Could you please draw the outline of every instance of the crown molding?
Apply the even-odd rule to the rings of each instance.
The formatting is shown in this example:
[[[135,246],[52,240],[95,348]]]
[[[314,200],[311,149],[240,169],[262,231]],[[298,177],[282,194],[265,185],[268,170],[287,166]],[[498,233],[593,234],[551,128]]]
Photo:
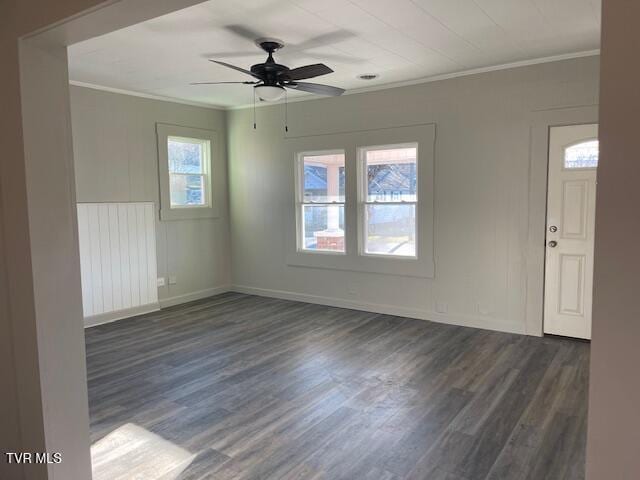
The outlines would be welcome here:
[[[180,104],[184,105],[200,107],[217,110],[227,110],[226,107],[204,102],[193,101],[171,97],[168,97],[130,90],[110,87],[96,84],[73,80],[69,80],[69,84],[75,86],[112,93],[137,97],[147,99],[160,101]]]
[[[591,50],[538,58],[496,65],[465,70],[444,74],[418,78],[411,80],[381,84],[373,86],[356,88],[347,90],[343,95],[349,95],[410,86],[497,71],[505,70],[561,61],[600,55],[600,49]],[[70,80],[71,85],[125,95],[186,105],[201,107],[218,110],[240,110],[254,107],[253,103],[234,106],[225,106],[151,94],[130,90],[116,88],[95,84]],[[287,99],[288,103],[322,100],[314,95]],[[275,102],[257,102],[255,107],[260,108],[285,103],[283,101]]]
[[[532,59],[472,69],[463,70],[445,74],[423,77],[416,79],[351,89],[347,90],[342,96],[376,91],[415,85],[474,75],[535,65],[600,55],[600,49],[591,50]],[[314,95],[313,97],[305,96],[306,97],[288,99],[288,103],[318,100],[322,99]],[[227,107],[226,110],[237,110],[249,108],[253,108],[253,104],[246,104],[244,105]],[[264,107],[285,102],[282,101],[268,102],[256,103],[256,107]]]

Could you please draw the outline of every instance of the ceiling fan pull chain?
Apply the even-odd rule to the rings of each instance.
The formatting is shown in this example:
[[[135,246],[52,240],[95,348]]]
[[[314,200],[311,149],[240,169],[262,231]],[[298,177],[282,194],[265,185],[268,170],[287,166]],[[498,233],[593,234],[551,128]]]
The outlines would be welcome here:
[[[288,132],[288,95],[286,89],[285,92],[285,132]]]
[[[253,127],[255,131],[256,129],[256,95],[255,86],[253,89]]]

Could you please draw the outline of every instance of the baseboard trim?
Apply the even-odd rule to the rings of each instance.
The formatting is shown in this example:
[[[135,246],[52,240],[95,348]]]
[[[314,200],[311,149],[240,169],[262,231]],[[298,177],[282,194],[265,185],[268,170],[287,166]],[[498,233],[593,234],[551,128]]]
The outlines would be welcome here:
[[[84,327],[87,328],[129,318],[140,315],[155,312],[167,307],[173,306],[201,299],[231,291],[231,285],[216,287],[162,299],[155,303],[133,308],[120,310],[103,314],[96,315],[84,318]]]
[[[135,316],[153,312],[160,310],[160,305],[157,303],[153,303],[137,307],[119,310],[102,314],[95,315],[84,318],[84,327],[87,328],[100,325],[105,324]]]
[[[525,334],[525,324],[518,325],[511,322],[491,318],[462,315],[452,315],[385,304],[380,304],[365,302],[359,302],[333,297],[327,297],[294,292],[261,288],[242,285],[233,285],[230,290],[235,292],[266,297],[303,302],[376,313],[412,318],[446,324],[512,333]]]
[[[234,292],[265,297],[282,299],[376,313],[412,318],[446,324],[520,334],[526,334],[525,325],[518,325],[504,320],[466,315],[453,315],[392,305],[353,301],[334,297],[327,297],[301,293],[240,285],[226,285],[162,299],[157,303],[129,309],[84,318],[85,328],[112,322],[139,315],[153,312],[165,308],[197,300],[232,291]]]
[[[161,299],[159,301],[160,308],[164,308],[181,304],[228,292],[232,289],[231,285],[225,285],[221,286],[180,295]]]

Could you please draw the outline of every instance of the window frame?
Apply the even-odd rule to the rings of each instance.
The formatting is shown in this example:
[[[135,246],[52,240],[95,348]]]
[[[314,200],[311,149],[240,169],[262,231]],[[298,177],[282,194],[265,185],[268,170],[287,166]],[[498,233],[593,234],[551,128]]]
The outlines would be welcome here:
[[[182,143],[199,144],[202,149],[202,156],[201,160],[202,166],[202,173],[186,173],[172,172],[170,168],[170,162],[167,153],[167,166],[169,178],[169,198],[170,203],[169,208],[173,209],[208,208],[211,206],[211,177],[210,173],[211,157],[211,140],[207,139],[190,137],[178,136],[171,135],[167,137],[167,147],[169,141],[174,141]],[[171,178],[174,176],[200,176],[203,180],[203,190],[204,204],[185,205],[173,204],[171,201]]]
[[[160,209],[159,208],[160,220],[166,221],[205,218],[219,218],[220,193],[224,186],[219,182],[224,182],[224,178],[220,175],[216,175],[216,171],[222,171],[219,164],[222,160],[221,144],[218,140],[217,132],[211,130],[160,123],[156,123],[156,130],[158,153],[158,170]],[[172,205],[171,200],[171,190],[170,181],[172,175],[179,175],[170,172],[168,152],[168,145],[169,139],[181,139],[200,142],[206,147],[203,152],[203,173],[194,175],[204,176],[205,181],[204,188],[205,200],[205,205]]]
[[[289,136],[285,138],[285,161],[290,181],[289,201],[285,205],[287,216],[284,243],[286,264],[290,267],[337,270],[421,278],[435,278],[434,237],[435,198],[434,185],[436,126],[433,122],[406,126],[361,130],[350,132],[322,133],[315,135]],[[357,156],[358,148],[364,146],[406,144],[417,144],[420,151],[418,188],[421,192],[416,216],[419,220],[418,233],[419,243],[416,247],[419,257],[365,255],[358,255],[358,193]],[[330,151],[339,149],[345,151],[345,255],[321,254],[308,250],[298,251],[298,219],[297,196],[298,154],[302,152]]]
[[[418,141],[388,144],[359,146],[357,152],[357,170],[356,168],[358,187],[357,211],[358,219],[357,225],[358,235],[358,254],[367,257],[396,259],[399,260],[417,260],[419,257],[419,249],[420,241],[419,234],[420,230],[419,221],[420,183],[420,149]],[[416,160],[415,164],[416,174],[416,200],[411,202],[402,200],[398,201],[372,201],[368,200],[367,164],[366,153],[370,151],[400,149],[403,148],[416,148]],[[415,255],[395,255],[383,253],[375,253],[367,252],[366,246],[367,242],[367,205],[414,205],[414,215]]]
[[[347,230],[346,212],[347,196],[346,186],[345,184],[344,201],[340,202],[313,202],[305,201],[304,196],[304,161],[305,157],[328,155],[338,155],[342,154],[344,158],[345,180],[346,182],[346,153],[345,149],[337,149],[302,151],[296,153],[295,183],[296,209],[296,250],[305,254],[336,255],[343,256],[347,254],[347,246],[346,242]],[[329,206],[342,205],[344,214],[344,235],[345,246],[344,251],[317,249],[310,249],[304,248],[304,209],[305,205],[324,206]]]

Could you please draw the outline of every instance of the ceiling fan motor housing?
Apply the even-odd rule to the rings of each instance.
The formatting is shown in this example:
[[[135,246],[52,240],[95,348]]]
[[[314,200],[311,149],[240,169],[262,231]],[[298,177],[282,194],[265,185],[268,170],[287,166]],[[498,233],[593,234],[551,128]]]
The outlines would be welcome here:
[[[276,63],[272,56],[274,52],[284,47],[284,41],[274,38],[260,38],[255,41],[256,45],[268,53],[268,58],[264,63],[253,65],[250,69],[252,73],[258,76],[263,80],[265,85],[270,86],[277,86],[278,83],[286,79],[286,74],[289,70],[289,68],[283,65]]]
[[[253,74],[258,76],[263,80],[265,85],[277,85],[279,81],[287,80],[286,79],[289,68],[283,65],[277,63],[270,57],[271,62],[269,62],[269,58],[265,63],[253,65],[250,69]]]

